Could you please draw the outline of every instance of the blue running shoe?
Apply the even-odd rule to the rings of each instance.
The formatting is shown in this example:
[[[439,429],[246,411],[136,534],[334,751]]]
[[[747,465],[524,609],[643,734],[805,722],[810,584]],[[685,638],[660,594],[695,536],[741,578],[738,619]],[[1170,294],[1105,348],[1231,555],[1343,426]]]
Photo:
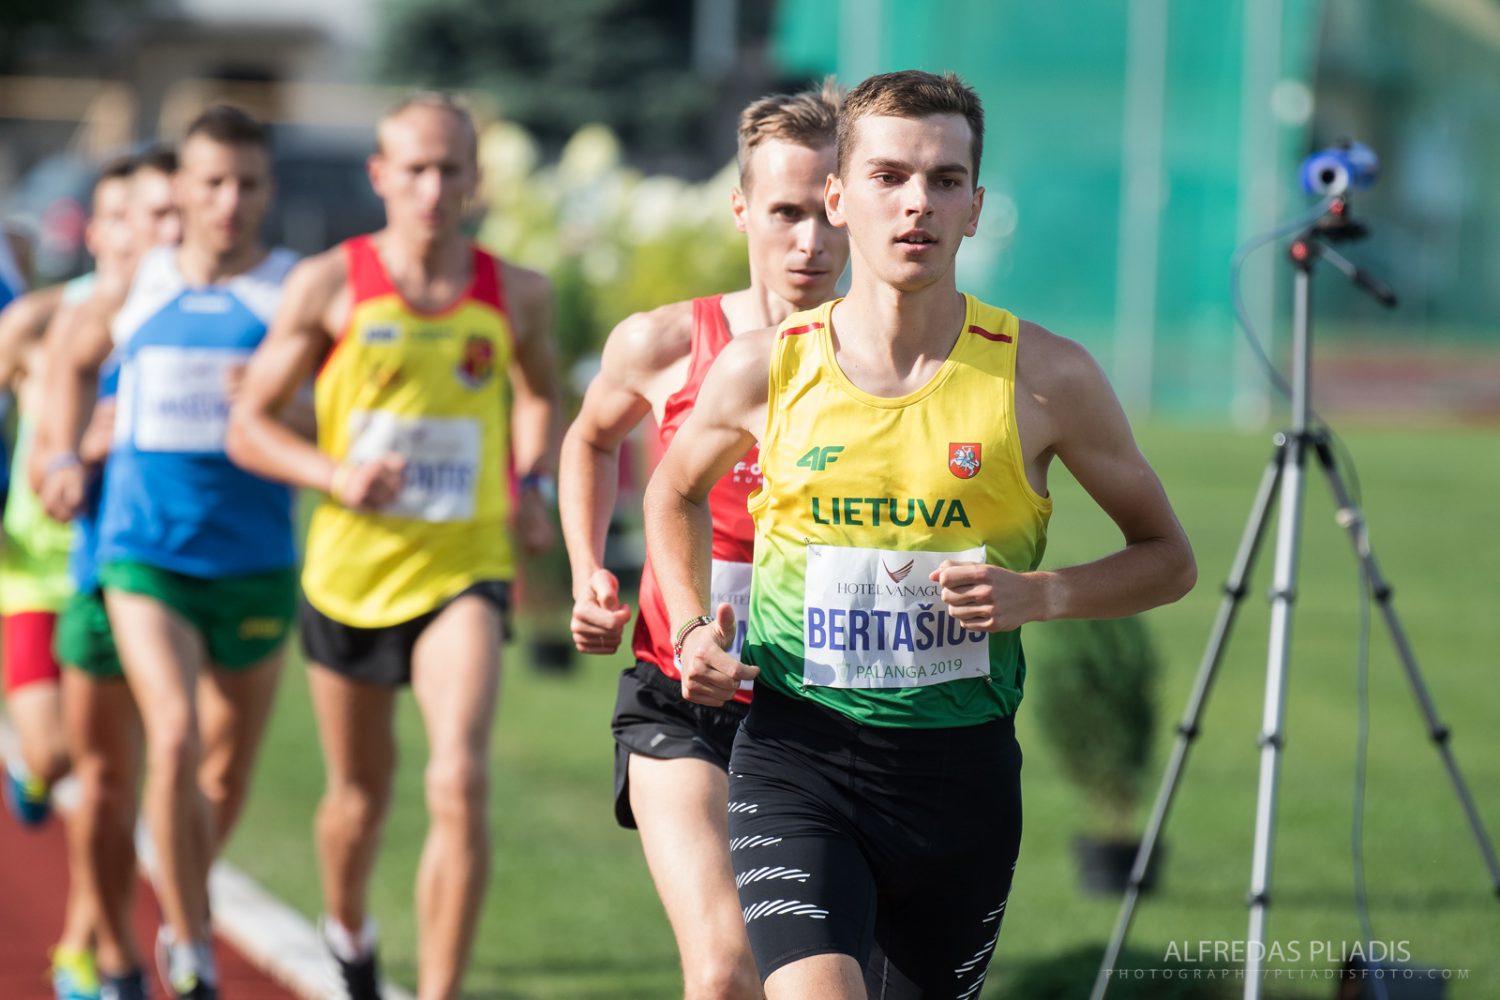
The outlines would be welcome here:
[[[51,976],[56,1000],[100,1000],[100,983],[91,952],[74,948],[57,947],[51,954]]]
[[[51,814],[50,786],[43,780],[30,774],[19,762],[8,762],[5,768],[3,788],[5,802],[11,813],[23,827],[36,828],[45,822]]]

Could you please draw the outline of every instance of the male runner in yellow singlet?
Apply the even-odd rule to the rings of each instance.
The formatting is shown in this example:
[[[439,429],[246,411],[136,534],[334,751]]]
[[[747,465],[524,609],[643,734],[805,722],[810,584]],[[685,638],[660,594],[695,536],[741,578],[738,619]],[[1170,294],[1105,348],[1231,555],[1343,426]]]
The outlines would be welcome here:
[[[847,237],[829,224],[823,205],[824,182],[834,166],[834,135],[840,92],[831,81],[820,90],[761,98],[741,112],[738,131],[740,186],[731,197],[736,226],[745,233],[750,265],[750,287],[722,295],[680,302],[626,318],[609,336],[597,376],[563,444],[559,500],[574,576],[573,636],[581,652],[615,652],[631,612],[618,602],[618,582],[601,566],[605,532],[613,506],[621,441],[649,414],[665,447],[686,418],[713,358],[736,333],[762,328],[830,298],[847,262]],[[614,717],[616,816],[622,826],[638,828],[647,860],[677,941],[688,999],[760,998],[761,990],[744,934],[728,853],[726,772],[733,736],[751,701],[748,687],[722,707],[693,705],[682,700],[666,611],[649,566],[643,574],[633,643],[636,665],[622,675]],[[753,448],[713,490],[715,591],[743,606],[747,602],[753,532],[745,501],[760,485],[758,459]]]
[[[1000,930],[1020,841],[1020,756],[1012,726],[1025,674],[1018,627],[1031,620],[1128,615],[1181,597],[1196,579],[1191,550],[1157,478],[1138,450],[1106,378],[1082,347],[956,290],[953,258],[978,223],[983,193],[977,182],[984,122],[978,96],[956,78],[911,71],[872,77],[851,91],[840,114],[837,171],[825,190],[829,217],[851,234],[852,284],[848,297],[734,340],[721,355],[646,492],[648,542],[671,613],[688,700],[719,705],[753,676],[757,693],[735,743],[729,775],[731,856],[748,936],[770,1000],[978,996]],[[765,485],[750,503],[757,531],[744,662],[725,651],[735,623],[729,606],[710,604],[707,493],[747,448],[758,440]],[[1084,565],[1039,573],[1050,509],[1046,473],[1057,456],[1123,532],[1123,549]]]
[[[557,381],[550,336],[550,287],[541,275],[503,263],[470,243],[459,226],[477,183],[476,135],[468,112],[445,95],[422,94],[399,105],[381,120],[369,175],[387,210],[387,227],[310,259],[295,271],[275,326],[251,365],[231,420],[230,454],[247,469],[327,494],[310,524],[303,580],[306,600],[300,622],[329,778],[315,826],[325,901],[324,935],[354,1000],[378,997],[375,943],[366,890],[391,792],[395,758],[393,707],[400,686],[411,684],[431,745],[425,783],[430,825],[417,879],[418,991],[423,1000],[457,996],[488,876],[488,756],[513,558],[509,466],[520,474],[515,526],[528,549],[549,545],[552,533],[540,491],[550,469]],[[282,407],[314,371],[319,444],[305,442],[277,421]]]

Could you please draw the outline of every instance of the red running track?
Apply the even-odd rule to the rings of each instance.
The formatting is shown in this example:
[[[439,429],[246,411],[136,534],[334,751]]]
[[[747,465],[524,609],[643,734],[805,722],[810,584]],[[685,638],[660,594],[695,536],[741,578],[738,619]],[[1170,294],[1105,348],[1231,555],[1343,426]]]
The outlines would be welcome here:
[[[8,1000],[52,1000],[48,952],[61,928],[68,881],[62,822],[55,816],[38,830],[23,830],[5,808],[0,807],[0,996]],[[224,1000],[295,1000],[297,996],[251,965],[220,938],[216,948],[221,978],[221,994]],[[159,920],[158,905],[147,881],[139,880],[134,923],[148,963]],[[163,997],[165,992],[150,969],[153,997]]]

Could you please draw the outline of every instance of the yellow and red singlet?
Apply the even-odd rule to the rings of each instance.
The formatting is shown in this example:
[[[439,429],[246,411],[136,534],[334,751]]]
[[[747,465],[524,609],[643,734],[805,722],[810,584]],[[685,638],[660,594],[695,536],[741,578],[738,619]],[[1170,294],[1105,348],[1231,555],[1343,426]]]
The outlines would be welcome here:
[[[754,527],[747,509],[748,498],[762,484],[757,451],[754,447],[711,489],[708,499],[712,522],[711,610],[726,602],[735,608],[737,634],[732,638],[731,652],[739,653],[747,627]],[[733,337],[721,308],[722,295],[693,300],[689,368],[683,385],[665,401],[659,434],[662,450],[667,447],[692,410],[703,381],[714,359]],[[652,663],[672,679],[682,676],[673,651],[674,626],[668,619],[665,602],[648,557],[640,587],[640,609],[633,637],[633,652],[639,661]],[[749,701],[752,684],[745,682],[736,696],[737,701]]]
[[[514,570],[510,531],[508,370],[514,349],[497,259],[474,246],[471,285],[451,306],[432,313],[410,305],[393,285],[368,235],[344,243],[352,301],[349,320],[315,380],[315,402],[320,448],[337,460],[369,461],[394,451],[406,459],[404,486],[395,503],[377,513],[351,511],[324,497],[311,519],[302,583],[308,602],[329,618],[359,628],[385,627],[421,616],[480,580],[509,580]]]

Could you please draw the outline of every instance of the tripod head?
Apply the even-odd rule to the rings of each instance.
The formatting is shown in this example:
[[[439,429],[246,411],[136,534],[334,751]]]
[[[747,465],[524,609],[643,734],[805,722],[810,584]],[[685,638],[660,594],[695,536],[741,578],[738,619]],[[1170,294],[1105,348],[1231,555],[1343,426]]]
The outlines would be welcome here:
[[[1293,361],[1289,395],[1292,406],[1292,433],[1300,449],[1310,442],[1309,422],[1313,415],[1310,403],[1311,285],[1314,263],[1325,259],[1354,284],[1388,308],[1397,305],[1395,292],[1331,248],[1333,242],[1358,240],[1368,235],[1368,228],[1351,217],[1347,191],[1372,185],[1378,174],[1378,161],[1370,148],[1347,141],[1332,149],[1315,154],[1303,164],[1302,179],[1305,190],[1328,197],[1320,216],[1289,245],[1288,254],[1295,270],[1293,305]]]
[[[1394,308],[1398,303],[1397,296],[1391,288],[1333,250],[1328,244],[1336,242],[1351,242],[1363,239],[1369,235],[1368,226],[1352,217],[1348,198],[1335,195],[1324,214],[1293,241],[1288,250],[1289,257],[1299,272],[1310,275],[1314,261],[1320,258],[1328,261],[1354,284],[1388,308]]]
[[[1311,227],[1294,241],[1289,251],[1293,263],[1301,272],[1310,273],[1313,261],[1319,257],[1327,260],[1355,284],[1390,309],[1398,302],[1393,291],[1332,250],[1327,244],[1362,240],[1369,234],[1368,227],[1352,217],[1348,195],[1350,191],[1368,189],[1378,180],[1380,170],[1378,158],[1371,147],[1343,138],[1330,148],[1313,153],[1302,164],[1300,174],[1302,186],[1308,193],[1330,197],[1326,211]]]
[[[1312,231],[1321,239],[1329,243],[1344,242],[1355,242],[1366,238],[1369,234],[1368,226],[1353,217],[1349,200],[1343,196],[1336,196],[1330,202],[1326,213],[1312,225]]]

